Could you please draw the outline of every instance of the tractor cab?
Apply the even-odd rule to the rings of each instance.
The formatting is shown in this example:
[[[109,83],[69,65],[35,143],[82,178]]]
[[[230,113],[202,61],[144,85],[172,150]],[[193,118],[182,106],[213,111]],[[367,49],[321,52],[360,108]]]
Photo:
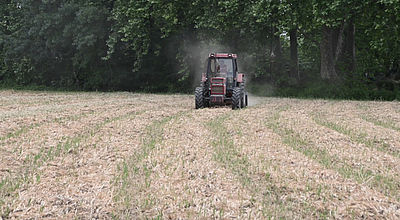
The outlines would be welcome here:
[[[220,53],[211,53],[207,59],[206,78],[211,82],[210,87],[211,85],[210,91],[211,93],[213,89],[213,82],[219,82],[223,81],[224,86],[225,88],[225,92],[231,94],[234,86],[234,82],[236,77],[238,73],[237,62],[236,60],[237,56],[236,54]]]
[[[210,56],[207,63],[208,63],[207,73],[208,77],[214,78],[215,77],[219,77],[224,78],[226,79],[226,83],[227,89],[231,90],[232,88],[234,79],[236,75],[237,71],[236,59],[232,57],[221,57],[221,56],[217,54],[217,56]]]
[[[236,61],[231,58],[220,58],[210,57],[208,60],[208,64],[209,68],[207,72],[212,76],[222,77],[226,77],[229,76],[233,77],[234,67],[234,62]]]

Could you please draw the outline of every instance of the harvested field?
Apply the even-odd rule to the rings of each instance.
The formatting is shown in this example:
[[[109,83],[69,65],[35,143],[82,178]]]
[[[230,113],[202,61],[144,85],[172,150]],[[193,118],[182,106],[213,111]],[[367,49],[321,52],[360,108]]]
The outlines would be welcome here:
[[[120,93],[56,93],[0,91],[0,218],[81,218],[85,219],[100,218],[144,219],[149,218],[176,219],[243,218],[258,219],[267,218],[308,219],[377,218],[400,219],[400,102],[373,102],[308,100],[273,98],[257,98],[257,104],[245,109],[233,111],[228,107],[195,110],[193,96],[185,95],[163,95]]]

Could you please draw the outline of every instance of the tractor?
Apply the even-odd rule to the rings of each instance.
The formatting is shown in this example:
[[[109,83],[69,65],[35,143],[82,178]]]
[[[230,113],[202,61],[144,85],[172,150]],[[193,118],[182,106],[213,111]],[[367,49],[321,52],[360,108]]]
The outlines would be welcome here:
[[[248,97],[245,88],[245,83],[244,74],[238,72],[237,61],[237,55],[229,53],[210,53],[206,61],[206,69],[202,76],[200,87],[196,87],[195,92],[195,108],[198,109],[207,107],[218,106],[231,105],[233,110],[243,108],[248,105]]]

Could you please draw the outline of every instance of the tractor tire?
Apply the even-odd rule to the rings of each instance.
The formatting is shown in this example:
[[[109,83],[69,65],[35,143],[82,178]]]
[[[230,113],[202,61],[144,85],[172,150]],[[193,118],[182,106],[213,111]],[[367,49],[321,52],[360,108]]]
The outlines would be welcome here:
[[[208,108],[211,107],[210,102],[206,100],[204,100],[204,108]]]
[[[242,106],[242,92],[241,92],[242,90],[238,87],[233,89],[232,98],[232,108],[233,110],[238,109],[240,109]]]
[[[203,87],[203,104],[204,108],[208,108],[210,107],[210,103],[209,98],[207,101],[206,97],[209,97],[208,90]]]
[[[201,87],[196,87],[195,92],[195,108],[198,109],[204,108],[204,101],[203,88]]]
[[[241,90],[241,108],[245,108],[246,107],[245,102],[245,92],[243,88]]]

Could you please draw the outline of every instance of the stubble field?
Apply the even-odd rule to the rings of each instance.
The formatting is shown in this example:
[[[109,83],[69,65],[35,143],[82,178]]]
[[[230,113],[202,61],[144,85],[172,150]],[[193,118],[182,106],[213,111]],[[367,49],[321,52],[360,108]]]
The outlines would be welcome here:
[[[400,102],[373,102],[310,100],[271,98],[252,98],[258,103],[246,109],[233,111],[228,107],[194,110],[194,96],[184,95],[163,95],[120,93],[61,93],[0,91],[0,219],[5,218],[116,218],[120,219],[145,218],[177,219],[242,218],[259,219],[271,217],[292,219],[351,218],[377,218],[400,219]]]

